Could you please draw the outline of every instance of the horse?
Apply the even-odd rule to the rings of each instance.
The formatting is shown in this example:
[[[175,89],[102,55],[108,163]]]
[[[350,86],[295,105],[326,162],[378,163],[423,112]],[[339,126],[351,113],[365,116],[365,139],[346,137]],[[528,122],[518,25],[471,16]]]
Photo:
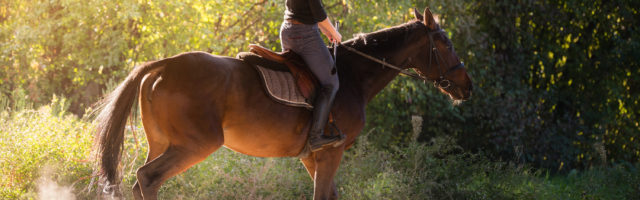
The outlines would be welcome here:
[[[305,108],[287,106],[273,101],[264,91],[257,73],[253,66],[236,58],[214,55],[204,52],[188,52],[171,57],[142,64],[133,69],[119,86],[103,99],[101,111],[96,118],[96,147],[98,166],[97,171],[102,195],[122,195],[117,189],[120,183],[119,166],[126,122],[136,99],[141,110],[141,117],[149,148],[145,164],[136,171],[137,180],[132,189],[135,199],[157,199],[157,192],[165,181],[203,160],[222,146],[247,155],[261,157],[295,157],[302,151],[307,142],[311,112]],[[415,19],[400,25],[360,35],[337,46],[337,65],[340,83],[332,110],[335,123],[346,137],[344,144],[312,152],[300,159],[314,183],[314,199],[338,199],[338,194],[333,180],[345,150],[350,148],[365,125],[365,105],[401,72],[384,66],[367,56],[382,59],[386,65],[399,66],[403,69],[413,68],[420,76],[432,81],[440,91],[455,101],[468,99],[471,95],[472,83],[465,68],[453,49],[451,41],[436,22],[430,10],[426,8],[422,13],[414,9]]]

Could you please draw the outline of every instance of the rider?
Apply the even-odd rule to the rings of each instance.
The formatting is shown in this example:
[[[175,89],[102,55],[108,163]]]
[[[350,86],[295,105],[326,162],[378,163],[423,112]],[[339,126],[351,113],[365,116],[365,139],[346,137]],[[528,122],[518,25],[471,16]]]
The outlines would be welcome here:
[[[316,151],[320,149],[324,146],[334,144],[340,140],[340,136],[328,136],[324,135],[324,130],[333,101],[335,95],[339,87],[337,71],[334,67],[334,62],[318,31],[318,28],[332,43],[337,43],[341,42],[342,36],[332,25],[323,7],[321,0],[286,0],[286,9],[284,15],[284,20],[281,26],[280,35],[282,50],[291,50],[300,55],[307,64],[320,83],[320,87],[317,91],[314,103],[313,119],[309,137],[309,143],[311,147],[311,151]]]

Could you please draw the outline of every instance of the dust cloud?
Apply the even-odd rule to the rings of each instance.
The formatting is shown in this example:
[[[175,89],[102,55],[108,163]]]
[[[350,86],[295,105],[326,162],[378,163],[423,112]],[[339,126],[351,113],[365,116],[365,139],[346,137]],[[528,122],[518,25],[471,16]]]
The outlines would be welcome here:
[[[38,199],[45,200],[75,200],[76,198],[71,187],[58,185],[54,180],[52,180],[53,171],[50,167],[45,167],[42,171],[41,176],[37,182],[37,189]]]

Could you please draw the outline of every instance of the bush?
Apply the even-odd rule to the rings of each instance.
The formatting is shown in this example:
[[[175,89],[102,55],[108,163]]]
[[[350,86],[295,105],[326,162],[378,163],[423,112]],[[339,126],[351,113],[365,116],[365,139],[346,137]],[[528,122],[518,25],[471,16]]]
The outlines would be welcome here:
[[[474,83],[473,98],[459,106],[451,106],[449,101],[433,89],[410,80],[398,79],[385,89],[368,107],[368,126],[390,131],[393,135],[379,136],[374,143],[387,147],[406,142],[410,136],[411,127],[408,122],[414,114],[424,117],[422,141],[428,141],[433,137],[447,135],[454,136],[463,148],[474,151],[483,151],[495,160],[508,160],[520,163],[530,163],[537,167],[566,172],[575,168],[582,169],[594,166],[623,163],[637,163],[640,159],[640,128],[638,124],[640,113],[640,91],[637,86],[640,79],[636,74],[640,74],[639,50],[640,29],[634,28],[638,21],[638,1],[618,1],[607,3],[600,1],[589,3],[571,0],[559,1],[534,0],[530,1],[461,1],[431,3],[435,13],[442,13],[443,25],[449,32],[459,55],[465,63]]]
[[[27,109],[11,114],[4,111],[0,114],[0,167],[0,183],[1,187],[0,198],[5,199],[11,199],[36,198],[38,187],[45,181],[53,181],[66,185],[74,185],[77,191],[86,186],[93,169],[88,157],[92,139],[90,132],[90,124],[72,115],[64,114],[64,111],[60,111],[57,106],[45,106],[35,110]]]
[[[482,153],[471,153],[461,148],[452,137],[437,137],[426,143],[410,141],[405,145],[381,150],[373,144],[371,138],[384,133],[373,129],[360,136],[353,148],[346,152],[335,180],[342,199],[581,199],[585,198],[604,199],[637,199],[640,189],[637,184],[640,180],[639,165],[619,165],[612,168],[595,168],[581,172],[574,170],[566,176],[551,176],[547,173],[522,165],[505,162],[492,162]],[[87,119],[80,119],[63,111],[65,100],[61,100],[35,110],[27,109],[14,113],[0,112],[0,171],[1,199],[47,199],[51,197],[76,197],[80,199],[94,199],[95,185],[90,184],[92,177],[92,165],[89,158],[92,142],[91,126]],[[222,148],[205,160],[179,175],[168,180],[160,190],[160,199],[312,199],[313,184],[302,164],[296,158],[257,158],[244,155]],[[127,126],[122,165],[124,176],[122,188],[126,199],[132,198],[130,189],[135,180],[135,170],[142,165],[147,151],[146,141],[141,126]]]

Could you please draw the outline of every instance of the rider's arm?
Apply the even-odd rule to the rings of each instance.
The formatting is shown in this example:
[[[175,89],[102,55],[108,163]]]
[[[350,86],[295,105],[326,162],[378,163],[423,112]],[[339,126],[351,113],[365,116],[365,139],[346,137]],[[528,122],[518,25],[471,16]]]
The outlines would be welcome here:
[[[333,27],[331,22],[327,15],[325,10],[322,4],[321,0],[308,0],[309,2],[309,6],[312,14],[315,21],[318,21],[318,25],[323,34],[328,37],[331,42],[341,42],[341,38],[342,38],[341,34]]]
[[[331,23],[330,19],[327,17],[322,21],[318,23],[318,26],[321,31],[324,35],[328,37],[331,42],[336,42],[340,43],[342,38],[341,34],[339,33]]]
[[[320,22],[326,19],[327,17],[326,11],[325,10],[322,4],[321,0],[306,0],[308,1],[310,10],[313,18],[315,22]]]

